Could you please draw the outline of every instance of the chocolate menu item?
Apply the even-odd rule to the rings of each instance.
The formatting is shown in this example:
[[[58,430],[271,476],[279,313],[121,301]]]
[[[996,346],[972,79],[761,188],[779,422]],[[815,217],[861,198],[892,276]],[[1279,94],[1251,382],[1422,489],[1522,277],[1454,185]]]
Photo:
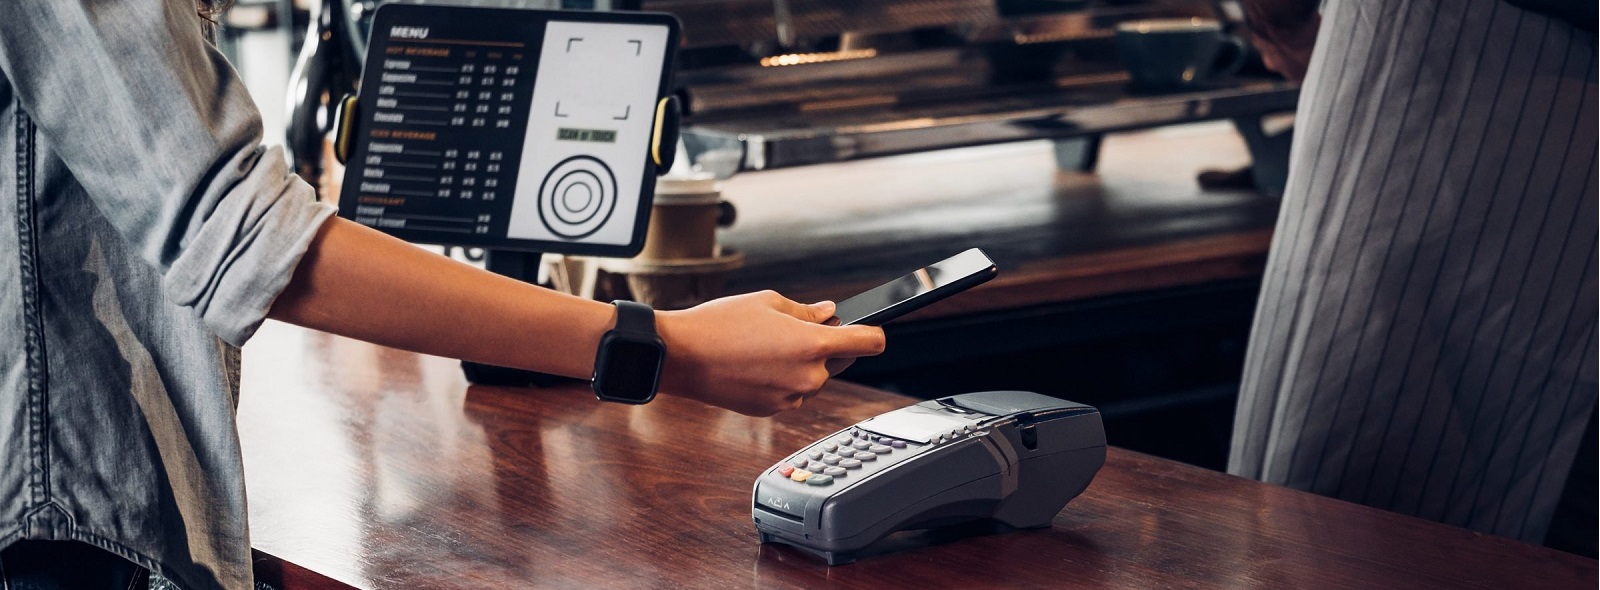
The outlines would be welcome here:
[[[667,93],[679,23],[669,14],[547,11],[438,5],[386,4],[374,16],[339,215],[413,242],[630,257],[642,246],[656,172],[651,153],[659,102]]]

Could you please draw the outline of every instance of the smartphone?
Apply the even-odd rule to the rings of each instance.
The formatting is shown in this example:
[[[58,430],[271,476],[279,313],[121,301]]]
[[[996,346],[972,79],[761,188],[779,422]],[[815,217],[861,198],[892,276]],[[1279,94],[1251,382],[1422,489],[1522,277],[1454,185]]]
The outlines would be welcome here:
[[[994,263],[979,249],[973,248],[941,261],[925,266],[899,278],[837,303],[835,318],[828,323],[838,325],[879,325],[992,279],[998,271]]]

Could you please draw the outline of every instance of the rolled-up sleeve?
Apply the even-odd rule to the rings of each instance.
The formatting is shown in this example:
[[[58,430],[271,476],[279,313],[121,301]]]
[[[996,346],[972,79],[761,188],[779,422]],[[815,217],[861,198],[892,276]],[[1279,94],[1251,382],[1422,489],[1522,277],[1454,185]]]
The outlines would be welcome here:
[[[310,186],[291,173],[282,150],[261,148],[261,119],[237,75],[205,37],[193,0],[0,1],[0,65],[23,109],[100,210],[139,254],[162,273],[164,295],[174,304],[191,307],[211,330],[234,345],[242,345],[263,321],[274,299],[287,285],[298,262],[333,208],[316,203]]]

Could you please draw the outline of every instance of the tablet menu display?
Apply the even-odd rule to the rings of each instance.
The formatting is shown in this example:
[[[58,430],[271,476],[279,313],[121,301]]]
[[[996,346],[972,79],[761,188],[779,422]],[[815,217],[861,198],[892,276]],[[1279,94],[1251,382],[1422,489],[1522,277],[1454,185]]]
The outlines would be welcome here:
[[[655,175],[650,150],[658,101],[666,92],[677,22],[667,15],[641,13],[561,12],[431,5],[387,4],[375,15],[340,205],[340,215],[414,242],[616,256],[633,255],[642,243]]]

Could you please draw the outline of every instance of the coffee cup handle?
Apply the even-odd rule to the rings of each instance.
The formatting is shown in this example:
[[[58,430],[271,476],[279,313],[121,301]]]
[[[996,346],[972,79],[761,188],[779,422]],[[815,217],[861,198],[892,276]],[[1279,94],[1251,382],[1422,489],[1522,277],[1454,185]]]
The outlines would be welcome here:
[[[1229,77],[1237,73],[1244,65],[1249,55],[1250,47],[1246,41],[1236,35],[1224,35],[1224,42],[1233,48],[1233,56],[1225,66],[1212,71],[1212,79]]]

